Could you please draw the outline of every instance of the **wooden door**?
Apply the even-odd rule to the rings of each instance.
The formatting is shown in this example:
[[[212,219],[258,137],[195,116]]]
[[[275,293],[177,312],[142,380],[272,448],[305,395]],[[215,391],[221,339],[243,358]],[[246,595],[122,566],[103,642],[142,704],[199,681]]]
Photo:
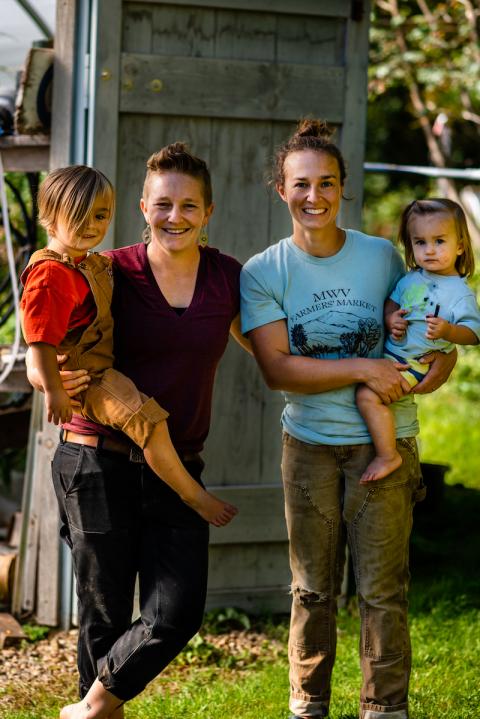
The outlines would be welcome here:
[[[114,246],[123,246],[139,241],[144,224],[138,206],[147,157],[161,146],[178,139],[188,141],[193,151],[207,161],[212,171],[215,211],[210,227],[210,243],[242,261],[290,233],[289,217],[281,201],[267,188],[264,177],[277,144],[289,134],[299,116],[320,116],[336,126],[349,169],[348,196],[356,198],[345,205],[344,226],[358,227],[362,192],[363,137],[365,127],[368,3],[337,0],[173,0],[167,3],[154,0],[98,0],[98,16],[93,17],[91,71],[95,86],[94,106],[90,108],[89,158],[115,182],[118,198]],[[230,346],[220,368],[215,392],[212,427],[205,454],[207,484],[239,505],[242,513],[229,527],[212,532],[210,604],[234,604],[252,608],[285,609],[288,605],[286,586],[289,582],[280,471],[281,395],[267,390],[253,360],[235,346]]]

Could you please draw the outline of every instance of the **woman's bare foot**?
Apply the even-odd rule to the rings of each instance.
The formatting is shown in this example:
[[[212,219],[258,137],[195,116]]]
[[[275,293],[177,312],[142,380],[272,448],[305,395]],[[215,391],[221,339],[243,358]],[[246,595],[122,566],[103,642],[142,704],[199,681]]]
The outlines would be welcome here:
[[[360,479],[360,483],[364,484],[384,478],[390,474],[402,464],[402,457],[396,450],[393,455],[385,456],[376,456],[368,466]]]
[[[112,716],[115,719],[121,719],[123,713],[117,716],[116,713],[122,708],[123,702],[105,689],[100,681],[97,678],[90,688],[86,696],[78,703],[65,706],[61,711],[59,715],[60,719],[107,719]]]
[[[215,526],[219,527],[228,524],[238,512],[237,508],[227,502],[221,500],[208,492],[199,485],[193,496],[184,498],[184,501],[204,519]]]

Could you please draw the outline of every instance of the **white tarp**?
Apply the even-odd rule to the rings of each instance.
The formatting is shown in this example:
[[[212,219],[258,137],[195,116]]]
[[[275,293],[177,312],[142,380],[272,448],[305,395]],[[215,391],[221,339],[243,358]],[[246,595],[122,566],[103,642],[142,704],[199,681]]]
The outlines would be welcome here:
[[[28,51],[34,41],[45,39],[43,33],[29,16],[23,7],[15,0],[0,0],[0,89],[7,87],[14,88],[16,84],[16,73],[21,69]],[[45,22],[53,31],[55,26],[55,0],[30,0],[30,3]]]

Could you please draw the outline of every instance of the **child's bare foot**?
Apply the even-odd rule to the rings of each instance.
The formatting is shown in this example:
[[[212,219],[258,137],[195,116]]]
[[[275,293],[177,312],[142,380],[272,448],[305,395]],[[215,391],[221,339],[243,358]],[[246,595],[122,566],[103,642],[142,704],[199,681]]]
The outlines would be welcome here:
[[[384,478],[390,474],[402,464],[402,457],[396,450],[393,455],[385,456],[376,456],[368,466],[360,479],[360,483],[364,484]]]
[[[208,522],[218,527],[228,524],[238,512],[238,509],[232,505],[216,497],[205,490],[199,485],[194,497],[185,499],[186,503]]]

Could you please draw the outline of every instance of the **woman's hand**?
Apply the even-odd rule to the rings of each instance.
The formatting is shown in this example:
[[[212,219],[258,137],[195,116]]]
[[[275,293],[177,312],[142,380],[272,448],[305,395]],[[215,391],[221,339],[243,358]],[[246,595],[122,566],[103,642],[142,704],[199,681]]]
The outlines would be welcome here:
[[[371,360],[363,360],[364,364],[368,362],[367,368],[368,372],[363,382],[379,396],[383,404],[388,405],[400,399],[411,391],[410,383],[402,376],[401,371],[408,369],[408,365],[386,359],[375,359]]]
[[[74,398],[88,388],[90,377],[85,369],[73,370],[62,370],[61,366],[67,359],[67,355],[57,355],[57,359],[59,366],[62,383],[64,390],[70,398],[72,407],[76,408],[80,407],[80,402]]]
[[[413,388],[414,394],[425,394],[433,392],[446,382],[452,371],[456,363],[458,356],[456,348],[452,352],[448,353],[437,351],[429,353],[421,358],[419,362],[423,364],[430,364],[430,368],[422,381]]]

